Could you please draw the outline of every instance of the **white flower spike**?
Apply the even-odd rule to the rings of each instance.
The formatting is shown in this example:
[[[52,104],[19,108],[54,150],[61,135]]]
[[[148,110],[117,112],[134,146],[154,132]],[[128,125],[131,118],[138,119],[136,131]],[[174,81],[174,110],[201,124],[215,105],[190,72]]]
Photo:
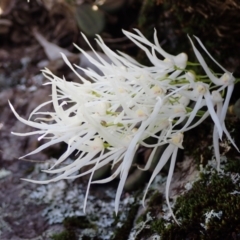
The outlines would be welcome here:
[[[83,204],[85,210],[90,186],[93,182],[98,184],[108,182],[119,176],[120,180],[116,194],[115,209],[117,214],[121,195],[134,157],[137,153],[137,149],[141,146],[152,148],[152,152],[143,170],[149,169],[155,153],[160,146],[167,146],[151,176],[144,195],[144,199],[152,181],[170,159],[171,162],[166,184],[166,200],[173,217],[178,222],[170,207],[169,194],[170,183],[173,175],[178,149],[183,147],[183,137],[185,132],[197,126],[210,115],[215,124],[213,138],[216,158],[219,162],[220,156],[218,141],[224,132],[236,147],[225,127],[224,120],[226,115],[226,111],[234,85],[234,77],[213,59],[197,37],[197,40],[203,49],[210,57],[225,72],[220,78],[210,71],[202,56],[190,39],[192,45],[198,60],[208,77],[200,81],[197,75],[187,65],[187,56],[184,52],[174,56],[164,51],[158,41],[155,30],[154,35],[154,44],[145,38],[140,31],[135,29],[136,34],[123,31],[128,38],[146,53],[153,66],[149,67],[144,66],[129,56],[123,53],[116,53],[107,47],[99,35],[96,39],[97,43],[111,62],[105,60],[92,47],[85,36],[83,36],[96,56],[90,55],[82,49],[76,46],[92,64],[96,66],[102,74],[97,73],[90,69],[83,69],[70,63],[66,56],[62,54],[63,59],[70,68],[80,79],[82,84],[69,82],[56,76],[47,69],[43,70],[43,74],[50,81],[46,84],[52,86],[52,100],[37,106],[27,121],[19,116],[11,104],[9,103],[12,110],[17,119],[25,124],[38,130],[27,133],[12,133],[20,136],[39,135],[38,140],[46,139],[49,141],[25,156],[37,153],[54,144],[64,141],[68,146],[67,150],[59,158],[52,167],[44,172],[55,175],[51,179],[43,181],[24,179],[33,183],[46,184],[63,179],[73,179],[90,174],[85,200]],[[105,179],[92,181],[94,172],[107,164],[115,166],[115,172]],[[77,151],[76,159],[70,164],[62,166],[62,163],[75,151]],[[49,103],[53,105],[54,112],[41,112],[40,109]],[[91,81],[87,80],[78,73],[75,67],[80,68]],[[228,88],[225,101],[221,96],[224,88]],[[146,141],[150,137],[156,139],[155,143],[150,143]],[[87,165],[86,172],[79,173]],[[211,92],[210,84],[215,86]],[[162,59],[158,58],[156,53],[161,55]],[[38,116],[34,121],[33,116]],[[199,117],[198,121],[193,120]],[[208,108],[205,112],[204,107]],[[189,106],[191,102],[195,103]]]

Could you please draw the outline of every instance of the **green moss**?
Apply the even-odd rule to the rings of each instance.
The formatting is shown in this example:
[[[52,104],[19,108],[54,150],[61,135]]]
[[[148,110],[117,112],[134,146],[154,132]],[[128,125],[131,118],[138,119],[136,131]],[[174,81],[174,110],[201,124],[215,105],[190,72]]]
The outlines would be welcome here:
[[[159,233],[163,232],[165,229],[166,228],[164,224],[165,224],[165,221],[162,219],[158,219],[154,221],[153,221],[150,226],[151,226],[151,230],[154,232]]]
[[[149,202],[148,206],[149,204],[147,211],[153,212],[161,210],[159,209],[162,205],[163,201],[163,197],[162,193],[161,193],[157,191],[151,196],[151,197],[149,201]]]
[[[70,231],[65,231],[61,232],[62,233],[52,235],[50,238],[54,240],[75,240],[75,239],[77,240],[77,238],[74,232]]]
[[[82,228],[80,229],[89,228],[94,228],[95,226],[91,223],[88,221],[86,217],[68,217],[70,218],[66,218],[63,223],[65,228],[67,229],[76,228]]]
[[[235,184],[232,181],[230,176],[226,175],[220,175],[215,173],[211,176],[208,174],[203,174],[201,180],[194,183],[192,189],[182,196],[177,199],[176,204],[174,208],[174,212],[178,219],[181,219],[181,224],[180,226],[175,223],[170,224],[166,221],[162,219],[158,219],[152,222],[150,230],[154,233],[157,233],[161,235],[161,239],[229,239],[234,234],[240,234],[240,195],[236,194],[231,194],[232,192],[240,190],[239,184],[240,180]],[[222,211],[222,216],[219,220],[217,217],[213,217],[206,223],[206,217],[204,214],[212,210],[216,213]],[[165,224],[169,224],[166,228]]]
[[[148,207],[145,213],[140,216],[137,221],[138,223],[146,221],[146,213],[151,213],[153,220],[149,222],[150,228],[144,228],[137,238],[138,239],[144,239],[156,233],[160,235],[162,240],[175,239],[183,240],[188,239],[237,239],[240,235],[240,194],[236,193],[240,191],[240,178],[238,174],[240,174],[240,161],[237,159],[228,159],[228,161],[223,168],[225,168],[224,173],[218,173],[208,167],[206,173],[200,173],[200,179],[193,184],[192,189],[187,192],[178,198],[173,209],[174,213],[181,224],[180,226],[174,222],[160,217],[162,214],[162,195],[157,192],[153,194],[149,201]],[[223,212],[220,218],[212,216],[207,222],[206,219],[206,214],[212,211],[218,213]],[[237,236],[234,238],[231,236]]]
[[[229,172],[240,173],[240,160],[238,159],[228,159],[228,161],[225,167],[225,171]]]
[[[128,239],[128,237],[133,226],[135,218],[137,214],[139,206],[137,203],[133,203],[129,211],[128,216],[126,220],[121,227],[117,229],[112,240],[124,240]]]
[[[137,224],[141,222],[147,221],[146,220],[146,216],[150,211],[151,215],[155,215],[155,213],[159,212],[161,207],[162,207],[163,197],[161,193],[157,191],[149,190],[147,196],[151,196],[147,205],[147,207],[143,214],[139,216],[137,220],[136,221]]]
[[[87,220],[86,217],[68,217],[70,218],[66,218],[63,222],[63,224],[66,230],[58,234],[55,234],[51,236],[51,239],[56,240],[73,240],[78,239],[76,233],[79,232],[79,229],[83,229],[90,228],[94,229],[95,227],[95,225],[94,225]],[[81,239],[92,239],[85,236]],[[98,238],[93,238],[96,239]]]

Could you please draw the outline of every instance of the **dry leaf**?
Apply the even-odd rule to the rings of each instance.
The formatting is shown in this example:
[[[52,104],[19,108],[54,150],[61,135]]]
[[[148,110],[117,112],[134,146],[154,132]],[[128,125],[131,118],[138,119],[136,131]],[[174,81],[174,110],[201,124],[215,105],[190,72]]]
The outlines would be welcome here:
[[[60,47],[55,44],[52,43],[48,41],[35,29],[33,31],[33,34],[40,44],[43,47],[46,54],[49,60],[52,61],[57,60],[55,59],[61,58],[61,54],[59,53],[63,53],[68,57],[76,55],[72,53],[67,50]]]
[[[7,15],[11,11],[15,4],[15,0],[0,0],[0,15]]]

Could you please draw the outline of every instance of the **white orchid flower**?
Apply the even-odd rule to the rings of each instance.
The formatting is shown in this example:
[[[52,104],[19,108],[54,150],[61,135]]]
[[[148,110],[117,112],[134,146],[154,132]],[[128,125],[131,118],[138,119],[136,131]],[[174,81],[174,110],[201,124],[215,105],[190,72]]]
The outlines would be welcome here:
[[[208,99],[206,99],[206,103],[212,103],[216,105],[217,111],[217,118],[211,106],[210,108],[212,109],[211,112],[208,105],[208,107],[210,114],[216,125],[214,126],[213,137],[215,156],[218,163],[218,170],[220,166],[220,159],[219,146],[218,139],[222,138],[223,131],[227,137],[238,151],[239,150],[230,135],[226,127],[224,122],[229,104],[230,98],[232,94],[234,87],[234,83],[235,79],[232,74],[232,73],[227,70],[218,63],[207,50],[199,38],[195,37],[198,42],[202,48],[207,54],[224,72],[224,73],[220,78],[214,75],[207,65],[204,59],[193,43],[190,37],[189,38],[191,43],[195,54],[199,62],[203,68],[209,78],[215,85],[221,87],[217,91],[213,91],[212,95],[212,99],[211,101],[208,94]],[[219,93],[221,91],[227,87],[227,93],[224,102]],[[215,123],[220,123],[220,128],[218,124]]]
[[[224,122],[227,108],[233,88],[233,78],[231,74],[222,68],[225,73],[221,78],[217,78],[209,69],[203,58],[190,39],[195,53],[201,65],[209,77],[208,81],[201,82],[191,70],[186,70],[187,62],[187,56],[184,52],[175,56],[167,53],[161,47],[157,39],[156,30],[154,34],[154,44],[148,41],[139,31],[135,30],[137,34],[123,31],[126,36],[146,53],[153,66],[147,67],[139,63],[131,57],[121,52],[117,53],[107,47],[99,35],[96,41],[109,60],[109,62],[94,50],[84,35],[83,36],[91,48],[95,57],[82,49],[76,46],[85,56],[88,60],[100,70],[102,75],[90,69],[84,69],[70,63],[66,56],[62,54],[63,60],[80,79],[82,84],[68,82],[54,75],[46,68],[43,73],[50,82],[46,84],[52,86],[52,100],[42,104],[34,109],[27,121],[19,116],[10,103],[10,107],[18,120],[38,130],[27,133],[13,133],[20,136],[41,135],[37,140],[45,139],[49,141],[25,156],[37,153],[53,144],[64,142],[68,145],[67,149],[59,158],[52,167],[44,172],[55,175],[52,179],[43,181],[24,179],[30,182],[44,184],[57,181],[61,179],[73,179],[90,174],[84,205],[85,210],[90,186],[93,183],[99,184],[108,182],[120,175],[120,180],[116,194],[115,209],[117,214],[121,195],[134,157],[139,146],[152,147],[152,152],[143,170],[148,170],[158,147],[167,144],[167,146],[149,180],[144,197],[153,180],[170,158],[171,163],[166,185],[166,200],[173,217],[177,221],[170,207],[169,196],[169,188],[175,165],[178,149],[183,147],[183,133],[197,126],[210,115],[215,123],[213,138],[216,158],[219,159],[220,155],[217,138],[221,138],[223,132],[231,139],[226,129]],[[94,172],[107,164],[111,164],[116,167],[115,173],[105,179],[92,181]],[[62,163],[76,150],[77,152],[76,159],[70,164],[62,167]],[[39,111],[47,104],[52,104],[54,111],[50,112]],[[194,119],[206,105],[208,110],[203,113],[198,121],[193,123]],[[220,94],[225,87],[229,88],[224,102]],[[91,81],[91,82],[80,75],[77,70],[79,67]],[[156,143],[152,144],[145,141],[150,137],[156,139]],[[215,84],[217,90],[211,92],[209,84]],[[88,165],[88,170],[79,174],[78,171]],[[193,108],[188,107],[190,101],[196,102]],[[211,56],[199,41],[203,49]],[[157,54],[162,56],[162,60],[158,58]],[[35,120],[31,120],[36,116],[38,116]]]

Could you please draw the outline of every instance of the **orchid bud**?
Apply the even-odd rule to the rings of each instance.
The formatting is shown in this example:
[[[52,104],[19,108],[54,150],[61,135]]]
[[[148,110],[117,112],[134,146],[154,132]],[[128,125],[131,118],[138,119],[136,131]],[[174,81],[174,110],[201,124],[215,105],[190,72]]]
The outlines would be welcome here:
[[[184,135],[181,133],[179,132],[174,135],[172,137],[169,141],[171,143],[182,149],[183,149],[182,142],[183,144],[183,139]]]
[[[182,53],[178,54],[178,55],[174,57],[175,66],[176,66],[181,69],[185,69],[185,68],[187,64],[188,57],[186,53]]]
[[[218,91],[212,91],[212,98],[213,102],[218,103],[223,102],[223,99],[221,95]]]

